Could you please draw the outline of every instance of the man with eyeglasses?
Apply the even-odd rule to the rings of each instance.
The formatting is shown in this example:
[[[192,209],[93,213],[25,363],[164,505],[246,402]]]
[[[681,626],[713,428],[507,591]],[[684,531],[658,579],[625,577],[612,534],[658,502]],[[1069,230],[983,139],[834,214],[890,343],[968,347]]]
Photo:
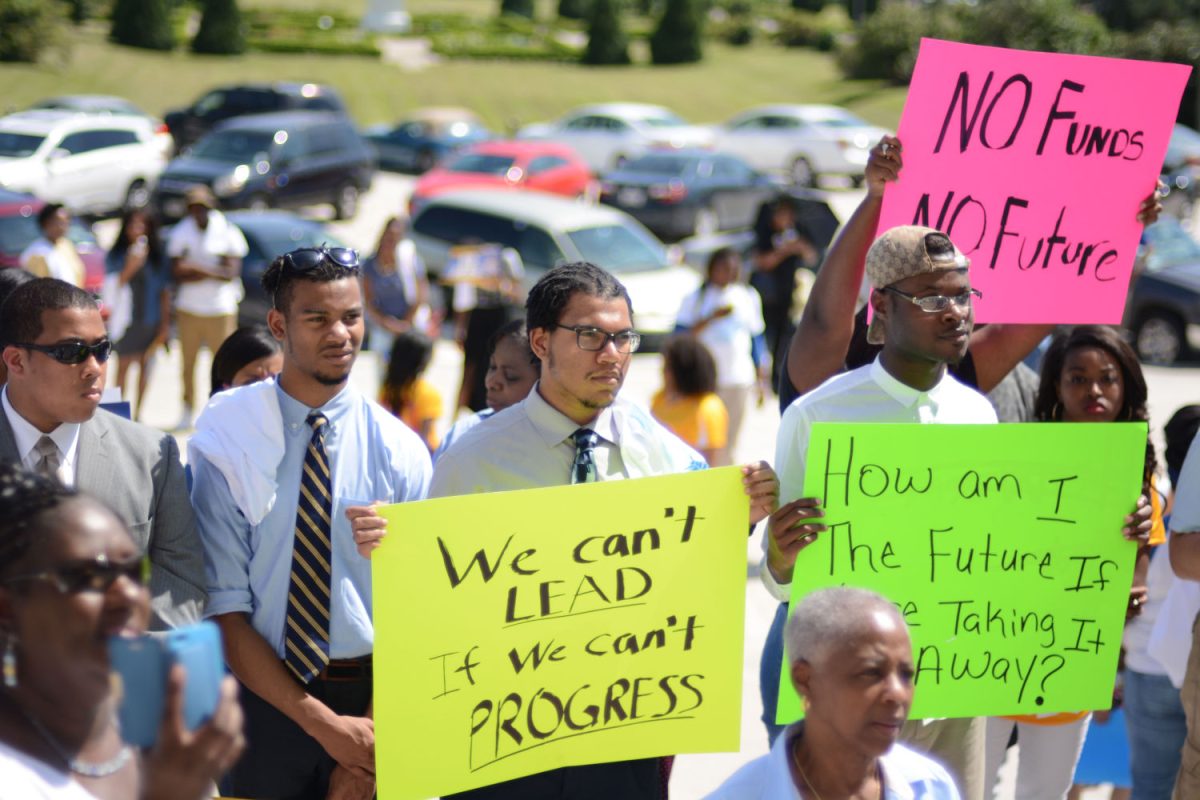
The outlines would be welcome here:
[[[176,444],[173,437],[98,409],[112,347],[94,296],[62,280],[38,277],[16,288],[0,308],[0,345],[9,380],[0,396],[0,461],[12,462],[103,499],[124,521],[139,547],[148,555],[151,567],[152,630],[162,630],[198,621],[205,601],[202,554]]]
[[[430,454],[416,433],[348,383],[364,334],[364,304],[358,255],[350,249],[302,248],[276,258],[261,279],[272,304],[267,320],[271,333],[283,346],[284,363],[279,377],[217,394],[199,418],[188,452],[194,478],[192,498],[204,547],[209,604],[207,614],[222,628],[227,664],[242,684],[248,749],[222,785],[223,794],[243,798],[366,800],[374,795],[374,729],[371,717],[373,630],[371,564],[357,553],[346,511],[351,507],[419,500],[425,497],[431,474]]]
[[[488,424],[475,427],[458,439],[439,459],[429,494],[436,497],[654,476],[706,468],[701,456],[655,421],[647,411],[618,397],[640,336],[634,329],[631,303],[625,287],[609,273],[591,262],[561,264],[547,272],[532,288],[526,302],[526,317],[531,349],[541,362],[540,378],[525,400],[495,414]],[[568,767],[462,793],[456,798],[542,800],[659,800],[665,798],[670,759],[642,760]],[[756,523],[775,510],[778,484],[770,467],[761,462],[743,468],[746,491],[751,498],[751,522]],[[354,528],[361,550],[368,551],[385,535],[381,518],[358,519]]]
[[[902,226],[887,231],[871,246],[866,255],[866,271],[872,290],[870,301],[874,313],[867,340],[884,348],[875,362],[837,376],[792,403],[784,413],[777,440],[777,457],[783,503],[778,514],[784,520],[764,538],[765,555],[760,572],[765,586],[781,603],[765,645],[760,674],[766,702],[763,716],[772,742],[782,729],[773,721],[782,654],[782,631],[796,556],[826,529],[820,524],[807,521],[823,516],[818,499],[803,497],[805,462],[809,435],[814,422],[882,422],[984,424],[997,422],[995,410],[984,396],[957,381],[946,368],[964,357],[973,323],[972,300],[980,294],[969,285],[968,261],[944,233],[917,226]],[[941,759],[969,800],[983,800],[983,718],[909,722],[902,736],[906,742]]]

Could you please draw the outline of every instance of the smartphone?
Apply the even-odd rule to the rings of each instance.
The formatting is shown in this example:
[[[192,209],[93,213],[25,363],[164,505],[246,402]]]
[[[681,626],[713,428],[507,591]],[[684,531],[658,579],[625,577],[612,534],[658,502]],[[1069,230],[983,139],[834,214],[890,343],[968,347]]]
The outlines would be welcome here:
[[[175,664],[182,664],[186,673],[184,692],[184,721],[188,730],[195,730],[212,717],[219,699],[220,684],[225,674],[220,633],[215,623],[205,622],[159,634],[148,634],[134,638],[113,637],[109,641],[110,664],[122,681],[119,720],[123,739],[130,744],[144,748],[153,747],[163,720],[168,671]]]

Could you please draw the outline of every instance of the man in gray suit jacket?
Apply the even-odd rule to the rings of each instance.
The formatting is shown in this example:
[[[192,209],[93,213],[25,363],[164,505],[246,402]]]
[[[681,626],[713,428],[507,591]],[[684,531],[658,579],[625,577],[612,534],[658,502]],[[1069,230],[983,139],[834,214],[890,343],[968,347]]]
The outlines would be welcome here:
[[[0,396],[0,461],[21,463],[24,467],[56,478],[102,500],[122,519],[151,562],[152,631],[198,621],[205,601],[203,557],[176,444],[173,437],[98,409],[111,347],[98,305],[91,295],[61,280],[43,278],[26,283],[11,294],[0,309],[0,345],[9,380]]]

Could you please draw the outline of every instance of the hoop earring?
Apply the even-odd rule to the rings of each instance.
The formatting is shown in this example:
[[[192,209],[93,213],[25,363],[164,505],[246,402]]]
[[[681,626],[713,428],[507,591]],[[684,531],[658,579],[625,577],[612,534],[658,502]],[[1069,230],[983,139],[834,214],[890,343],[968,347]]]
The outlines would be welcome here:
[[[1061,407],[1058,401],[1056,400],[1051,409],[1051,419],[1054,421],[1061,421]]]
[[[10,633],[6,638],[4,651],[2,661],[3,683],[6,688],[12,689],[18,687],[17,663],[15,641],[16,636]]]

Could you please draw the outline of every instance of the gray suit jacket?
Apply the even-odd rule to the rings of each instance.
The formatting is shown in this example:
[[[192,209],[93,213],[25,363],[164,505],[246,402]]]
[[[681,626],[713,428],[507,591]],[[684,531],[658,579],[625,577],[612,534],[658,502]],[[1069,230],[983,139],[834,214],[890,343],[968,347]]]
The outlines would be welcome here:
[[[152,607],[151,630],[161,630],[199,621],[206,600],[202,546],[195,525],[177,445],[172,436],[99,409],[92,419],[82,424],[77,455],[76,488],[100,500],[122,518],[138,546],[150,555],[151,567],[150,590]],[[12,463],[20,460],[11,426],[0,408],[0,461]]]

